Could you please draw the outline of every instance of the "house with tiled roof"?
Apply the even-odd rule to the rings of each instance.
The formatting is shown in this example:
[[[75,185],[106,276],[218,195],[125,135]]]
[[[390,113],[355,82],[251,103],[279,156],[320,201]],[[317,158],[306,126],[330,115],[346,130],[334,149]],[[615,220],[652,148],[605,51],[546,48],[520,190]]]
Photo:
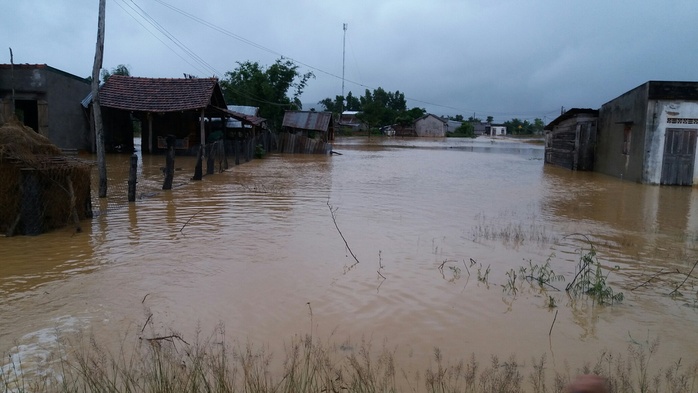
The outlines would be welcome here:
[[[206,144],[211,134],[225,134],[225,122],[214,122],[210,119],[226,119],[233,118],[252,126],[252,130],[264,125],[264,119],[228,110],[221,88],[216,78],[149,78],[112,75],[99,90],[99,100],[102,110],[105,133],[105,143],[108,147],[119,147],[125,150],[132,149],[133,145],[134,123],[139,124],[142,131],[142,147],[145,152],[157,152],[166,148],[166,137],[173,134],[176,139],[176,150],[187,151],[201,144]]]

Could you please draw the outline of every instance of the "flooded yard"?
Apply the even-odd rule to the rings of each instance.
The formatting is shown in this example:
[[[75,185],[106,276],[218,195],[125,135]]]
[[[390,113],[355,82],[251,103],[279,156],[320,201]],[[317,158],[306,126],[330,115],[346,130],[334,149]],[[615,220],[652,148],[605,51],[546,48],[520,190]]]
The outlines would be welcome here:
[[[310,333],[324,341],[352,344],[366,340],[395,349],[396,362],[408,372],[429,363],[437,346],[448,360],[513,355],[525,362],[545,354],[548,368],[559,369],[595,361],[603,351],[626,352],[628,347],[659,339],[659,351],[652,360],[659,366],[698,360],[698,270],[687,276],[698,259],[698,190],[688,187],[664,187],[641,185],[595,173],[575,172],[543,165],[543,146],[504,139],[437,139],[345,138],[334,143],[335,156],[271,155],[192,182],[194,158],[177,157],[174,190],[161,192],[163,157],[141,157],[137,203],[125,203],[128,155],[109,156],[110,200],[94,202],[103,213],[84,223],[80,234],[69,228],[35,237],[0,238],[0,353],[19,353],[30,367],[55,349],[56,337],[78,331],[88,332],[100,342],[118,348],[127,335],[139,335],[145,323],[152,323],[154,331],[191,338],[200,330],[204,335],[223,325],[228,339],[262,345],[279,354],[292,337]],[[593,246],[609,287],[624,294],[622,302],[604,306],[586,297],[571,297],[563,289],[574,280],[579,259]],[[563,279],[542,287],[526,282],[520,268],[546,264]],[[509,290],[512,271],[517,272],[516,291]]]

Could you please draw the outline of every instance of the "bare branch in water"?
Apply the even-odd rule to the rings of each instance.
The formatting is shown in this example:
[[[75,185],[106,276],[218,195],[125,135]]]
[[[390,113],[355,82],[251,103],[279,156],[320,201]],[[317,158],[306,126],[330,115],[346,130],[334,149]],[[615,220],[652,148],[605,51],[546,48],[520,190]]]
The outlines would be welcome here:
[[[183,225],[179,231],[181,234],[183,230],[186,226],[187,226],[192,219],[202,211],[205,209],[201,209],[198,211],[188,219],[186,223]]]
[[[682,283],[677,286],[673,291],[669,293],[670,296],[676,293],[685,283],[692,274],[692,273],[698,264],[698,260],[697,260],[690,271],[686,276],[682,282]]]
[[[352,256],[356,262],[357,265],[360,262],[356,256],[351,249],[346,239],[338,226],[336,219],[335,213],[336,209],[333,209],[329,202],[329,197],[327,203],[328,208],[330,211],[333,222],[337,230],[341,237],[344,242],[347,249]],[[354,266],[352,264],[352,266],[350,268]]]
[[[172,335],[156,337],[152,338],[146,338],[149,342],[162,341],[168,341],[173,342],[173,339],[177,339],[184,343],[184,344],[189,345],[189,343],[187,342],[180,336],[176,334],[172,334]]]

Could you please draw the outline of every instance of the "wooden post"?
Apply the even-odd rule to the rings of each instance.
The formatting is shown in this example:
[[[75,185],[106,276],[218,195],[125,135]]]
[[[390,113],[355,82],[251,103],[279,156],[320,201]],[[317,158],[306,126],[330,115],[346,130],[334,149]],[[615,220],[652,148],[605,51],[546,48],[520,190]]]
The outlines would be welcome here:
[[[213,174],[215,169],[213,154],[213,144],[207,144],[206,147],[207,169],[206,174],[209,175]]]
[[[192,180],[198,180],[198,181],[202,180],[202,166],[203,150],[203,146],[199,144],[199,148],[198,150],[194,177],[193,175]]]
[[[240,137],[239,133],[236,132],[235,138],[233,142],[234,144],[235,166],[236,165],[240,165]]]
[[[172,186],[174,170],[175,148],[175,143],[176,139],[174,135],[168,135],[166,139],[167,143],[166,168],[165,166],[165,178],[162,189],[165,190],[171,190]]]
[[[147,113],[148,125],[148,142],[147,151],[148,153],[152,153],[153,147],[153,118],[152,113]]]
[[[91,85],[93,110],[93,116],[95,124],[95,132],[96,148],[99,177],[99,198],[105,198],[107,194],[107,173],[104,140],[104,133],[100,106],[99,101],[99,73],[102,67],[104,44],[105,18],[105,4],[106,0],[99,0],[98,31],[95,55],[92,73],[92,81]]]
[[[200,141],[201,145],[206,145],[205,128],[204,115],[205,117],[205,108],[202,108],[200,114]]]
[[[128,185],[128,202],[135,202],[136,196],[137,171],[138,160],[138,156],[134,153],[130,158],[130,165]]]
[[[80,224],[79,218],[76,207],[76,197],[74,192],[73,181],[69,176],[67,179],[67,184],[70,201],[71,217],[75,226],[76,232],[82,232]]]

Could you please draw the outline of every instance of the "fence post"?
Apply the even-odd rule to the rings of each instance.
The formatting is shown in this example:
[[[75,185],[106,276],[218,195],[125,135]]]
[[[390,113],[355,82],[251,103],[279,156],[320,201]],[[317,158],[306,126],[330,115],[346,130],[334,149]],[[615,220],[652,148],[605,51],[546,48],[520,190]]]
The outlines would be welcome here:
[[[134,202],[136,198],[137,169],[138,159],[137,155],[134,153],[130,158],[130,165],[128,185],[128,202]]]
[[[199,147],[197,155],[196,163],[194,176],[193,176],[192,180],[202,180],[202,165],[203,149],[203,145],[199,145]]]
[[[206,145],[207,170],[206,173],[208,175],[214,174],[215,169],[215,165],[214,158],[212,153],[213,149],[213,144],[211,143]]]
[[[165,166],[165,178],[162,189],[165,190],[172,190],[172,185],[174,170],[175,148],[175,135],[168,135],[166,139],[167,143],[166,168]]]

